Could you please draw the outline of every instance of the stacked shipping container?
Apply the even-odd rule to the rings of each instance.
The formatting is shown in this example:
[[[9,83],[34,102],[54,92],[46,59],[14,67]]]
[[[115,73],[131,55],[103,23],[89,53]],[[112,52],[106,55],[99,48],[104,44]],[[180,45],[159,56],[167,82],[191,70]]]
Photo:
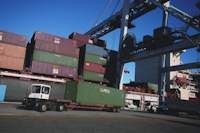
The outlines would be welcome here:
[[[69,39],[64,38],[57,36],[48,34],[41,32],[36,31],[33,36],[31,40],[27,43],[27,37],[7,32],[0,31],[0,68],[15,70],[19,70],[20,71],[27,68],[34,74],[47,75],[71,78],[75,80],[78,74],[78,70],[83,80],[95,82],[95,84],[86,82],[82,82],[78,81],[67,82],[65,94],[65,99],[75,99],[74,101],[81,103],[98,104],[102,104],[120,106],[124,106],[125,96],[125,91],[118,90],[114,88],[98,85],[96,85],[97,82],[103,82],[110,86],[113,86],[115,82],[116,70],[117,52],[108,50],[102,47],[106,47],[106,41],[105,41],[76,33],[71,34]],[[63,89],[59,92],[63,93]],[[19,80],[20,83],[24,81]],[[17,91],[21,93],[22,95],[22,91]]]
[[[77,77],[77,71],[79,56],[79,50],[77,47],[77,42],[74,40],[64,38],[49,34],[41,32],[36,31],[31,40],[28,44],[27,47],[25,66],[26,67],[30,68],[33,73],[45,74],[50,75],[58,76],[62,77],[75,78]]]
[[[0,68],[7,69],[9,69],[13,70],[22,71],[23,69],[25,54],[26,50],[27,38],[26,36],[16,34],[8,32],[7,32],[0,30]]]
[[[79,75],[82,75],[82,78],[85,80],[91,81],[108,83],[113,84],[115,83],[116,69],[117,52],[108,50],[101,47],[89,44],[86,44],[80,48],[80,52],[79,69]]]
[[[7,32],[0,31],[0,50],[1,68],[11,69],[12,70],[22,70],[27,68],[33,73],[38,74],[55,76],[62,77],[66,77],[76,79],[78,75],[78,70],[79,68],[79,73],[84,81],[85,80],[95,82],[101,82],[111,84],[112,87],[115,82],[116,68],[117,52],[108,50],[104,48],[106,45],[106,41],[105,41],[85,35],[80,34],[73,32],[69,37],[69,39],[37,31],[34,34],[32,38],[28,43],[26,49],[27,37]],[[79,54],[80,48],[82,52]]]
[[[69,39],[72,39],[77,41],[77,47],[80,47],[86,44],[90,44],[102,47],[106,47],[106,41],[101,40],[96,38],[93,38],[89,36],[80,34],[75,32],[73,32],[69,37]]]

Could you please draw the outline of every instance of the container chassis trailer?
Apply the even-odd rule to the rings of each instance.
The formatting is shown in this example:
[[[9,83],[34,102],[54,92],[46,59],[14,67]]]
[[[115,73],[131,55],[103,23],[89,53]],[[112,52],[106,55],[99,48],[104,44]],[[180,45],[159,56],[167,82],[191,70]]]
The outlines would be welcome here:
[[[27,90],[26,96],[23,102],[22,101],[22,105],[25,105],[26,109],[30,110],[32,109],[36,109],[42,112],[53,109],[58,111],[71,110],[75,108],[94,109],[98,109],[105,110],[113,112],[120,112],[120,109],[125,106],[125,91],[123,91],[109,87],[102,86],[85,82],[73,81],[69,81],[71,82],[66,83],[66,86],[64,99],[59,99],[49,98],[52,87],[50,85],[40,84],[32,84]],[[117,101],[115,98],[118,98],[119,94],[121,97],[121,99]],[[101,96],[99,97],[99,99],[97,95]],[[100,91],[95,91],[95,90],[99,90]],[[85,91],[85,95],[84,93],[83,91]],[[76,85],[78,86],[73,86]]]

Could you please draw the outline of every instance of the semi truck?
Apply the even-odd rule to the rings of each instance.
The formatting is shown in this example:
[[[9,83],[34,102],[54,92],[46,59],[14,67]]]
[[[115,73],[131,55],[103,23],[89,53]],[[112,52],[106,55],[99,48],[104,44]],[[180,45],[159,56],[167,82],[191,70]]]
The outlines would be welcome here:
[[[42,112],[44,112],[47,110],[55,109],[58,111],[71,110],[75,108],[81,108],[96,109],[107,110],[113,112],[120,112],[120,109],[125,106],[125,91],[110,87],[99,85],[92,83],[88,82],[76,81],[68,81],[67,83],[66,81],[66,86],[64,94],[64,99],[58,99],[50,98],[51,92],[52,87],[50,85],[42,84],[32,84],[32,85],[28,87],[26,96],[22,104],[25,105],[26,109],[37,109]]]

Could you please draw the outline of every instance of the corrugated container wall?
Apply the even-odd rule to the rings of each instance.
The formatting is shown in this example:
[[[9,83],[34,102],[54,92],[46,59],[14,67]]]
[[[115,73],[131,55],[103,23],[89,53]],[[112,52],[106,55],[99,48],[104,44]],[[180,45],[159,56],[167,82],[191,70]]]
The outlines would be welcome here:
[[[3,43],[0,42],[0,55],[7,56],[11,57],[20,58],[24,59],[25,57],[26,48],[24,47],[22,47],[14,45]]]
[[[72,78],[76,78],[77,76],[77,72],[79,56],[79,48],[77,48],[77,42],[74,40],[69,39],[49,34],[37,31],[36,31],[33,36],[31,42],[30,40],[27,46],[27,47],[25,63],[25,67],[27,67],[34,73],[52,75],[56,76]],[[42,67],[43,68],[38,68],[38,67]]]
[[[51,53],[43,51],[38,50],[34,50],[33,59],[35,61],[43,62],[48,63],[59,65],[67,66],[69,67],[73,67],[77,68],[78,66],[78,58],[70,57],[71,56],[66,56],[58,54]]]
[[[21,71],[22,69],[23,71],[24,60],[25,59],[12,57],[4,56],[0,55],[0,68],[8,69]]]
[[[82,75],[82,79],[90,81],[99,82],[109,83],[111,85],[109,86],[114,86],[115,82],[116,72],[117,54],[117,52],[105,49],[101,47],[88,44],[83,46],[80,49],[79,68],[79,75]]]
[[[101,65],[88,62],[85,62],[84,65],[84,70],[87,71],[95,72],[105,74],[106,68]]]
[[[65,99],[69,99],[73,101],[74,102],[80,103],[97,104],[107,105],[118,106],[125,106],[125,91],[116,89],[114,88],[103,86],[98,85],[85,82],[71,81],[66,83],[65,98]]]
[[[12,33],[0,30],[0,68],[5,69],[7,69],[21,71],[23,70],[25,54],[26,51],[27,37],[22,35]]]
[[[77,42],[72,41],[74,40],[66,39],[69,41],[64,41],[69,43],[65,44],[59,44],[53,43],[46,41],[37,39],[34,44],[30,44],[32,45],[36,45],[33,47],[37,50],[45,51],[48,52],[55,53],[68,56],[74,57],[78,58],[79,56],[79,48],[74,47],[76,43]]]
[[[42,32],[36,31],[33,36],[31,41],[34,41],[38,39],[41,40],[49,42],[56,44],[59,44],[64,45],[70,47],[77,47],[77,42],[74,40],[69,39],[53,35]]]
[[[33,73],[37,73],[49,75],[54,75],[62,77],[66,77],[75,78],[77,77],[77,69],[75,68],[64,66],[51,64],[42,62],[32,61],[32,65],[31,70]]]
[[[77,47],[80,47],[86,44],[91,44],[96,45],[102,47],[106,47],[106,43],[108,43],[106,41],[95,38],[85,35],[74,32],[69,36],[69,38],[77,41]]]
[[[81,77],[85,80],[92,81],[100,82],[109,83],[109,79],[108,81],[105,77],[105,74],[95,72],[87,71],[84,70],[83,72],[83,76]],[[114,76],[113,78],[115,78]]]
[[[24,47],[26,47],[28,37],[26,36],[21,35],[8,32],[0,30],[0,42],[2,42],[10,44],[19,46]]]

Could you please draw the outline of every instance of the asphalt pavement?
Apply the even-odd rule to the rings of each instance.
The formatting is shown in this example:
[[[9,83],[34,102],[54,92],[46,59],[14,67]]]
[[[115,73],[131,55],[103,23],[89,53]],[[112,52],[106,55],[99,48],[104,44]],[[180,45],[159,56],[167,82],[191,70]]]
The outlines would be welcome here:
[[[173,132],[178,133],[186,133],[190,132],[195,133],[200,133],[200,119],[196,116],[190,116],[183,113],[178,116],[174,116],[151,113],[131,110],[127,111],[122,110],[120,113],[116,113],[98,110],[76,110],[59,112],[55,111],[38,112],[37,110],[27,110],[19,103],[0,103],[0,132],[2,133],[13,132],[17,133],[34,132],[51,132],[60,133],[64,132],[71,133],[117,133],[123,133],[125,132],[130,133],[134,132],[139,133],[143,132],[154,133],[160,132],[165,133]]]

